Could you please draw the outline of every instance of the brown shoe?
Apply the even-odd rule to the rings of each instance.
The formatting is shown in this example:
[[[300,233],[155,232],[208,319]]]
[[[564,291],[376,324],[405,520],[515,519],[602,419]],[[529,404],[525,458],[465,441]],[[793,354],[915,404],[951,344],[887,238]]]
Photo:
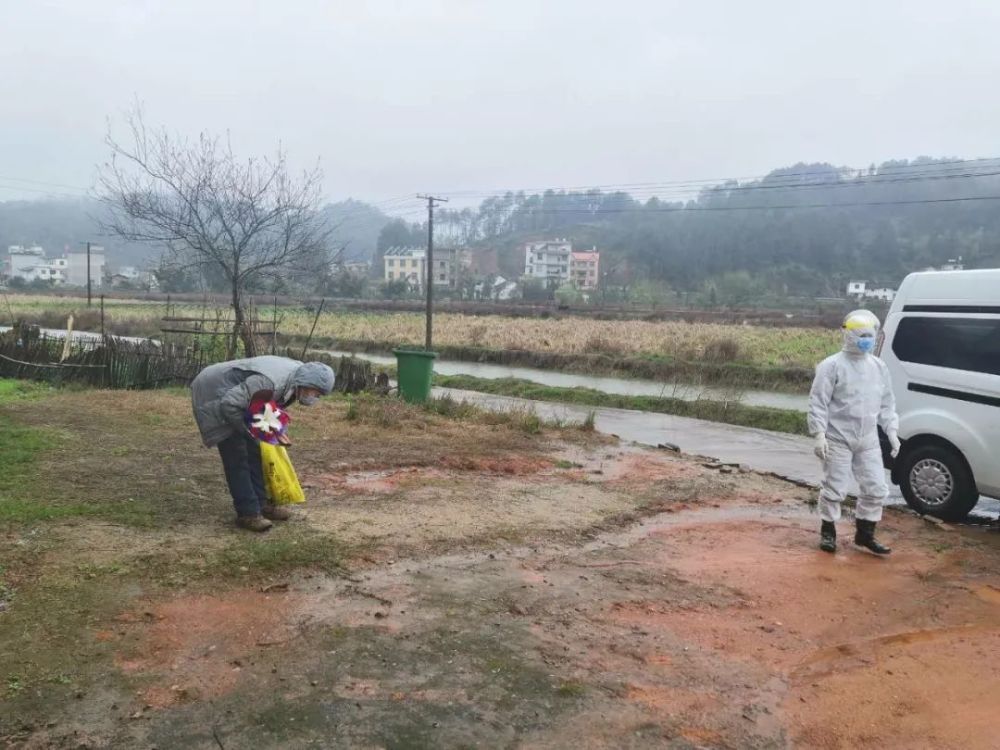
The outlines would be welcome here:
[[[241,528],[256,532],[264,532],[270,529],[273,524],[261,515],[254,515],[250,516],[238,516],[236,520],[236,525]]]
[[[262,514],[264,517],[273,521],[283,521],[291,519],[291,512],[287,507],[283,506],[267,503],[262,506]]]

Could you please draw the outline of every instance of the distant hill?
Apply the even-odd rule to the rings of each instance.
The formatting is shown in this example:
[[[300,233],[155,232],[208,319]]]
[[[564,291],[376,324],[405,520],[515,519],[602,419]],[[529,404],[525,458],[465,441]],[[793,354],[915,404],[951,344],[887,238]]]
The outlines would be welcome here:
[[[42,246],[51,257],[72,249],[78,249],[88,240],[105,247],[109,267],[131,266],[144,267],[157,263],[163,249],[140,243],[130,243],[102,235],[98,224],[104,208],[98,201],[86,198],[0,202],[0,255],[6,255],[7,246],[35,244]],[[363,202],[350,199],[325,206],[323,210],[336,229],[335,242],[344,248],[345,257],[352,260],[369,260],[374,253],[379,232],[391,219],[378,209]]]

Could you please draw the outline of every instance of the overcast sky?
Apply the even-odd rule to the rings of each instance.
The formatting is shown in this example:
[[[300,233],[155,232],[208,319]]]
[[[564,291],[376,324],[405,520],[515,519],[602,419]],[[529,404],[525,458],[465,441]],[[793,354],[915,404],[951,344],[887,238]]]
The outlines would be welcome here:
[[[145,103],[148,119],[183,133],[229,130],[240,152],[265,153],[281,141],[296,164],[321,158],[330,200],[353,197],[377,202],[425,190],[458,196],[461,191],[644,183],[755,175],[802,160],[854,166],[924,154],[965,158],[1000,155],[1000,3],[996,0],[840,0],[836,3],[807,0],[491,0],[315,0],[0,0],[0,199],[42,195],[32,190],[74,192],[92,185],[108,117],[117,118],[136,96]]]

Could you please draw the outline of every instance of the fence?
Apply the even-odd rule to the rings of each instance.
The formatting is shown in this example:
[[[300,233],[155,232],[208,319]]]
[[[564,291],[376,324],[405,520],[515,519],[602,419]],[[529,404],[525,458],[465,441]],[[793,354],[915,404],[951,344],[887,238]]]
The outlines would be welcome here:
[[[59,385],[73,383],[112,389],[146,389],[190,383],[202,368],[216,361],[206,350],[159,342],[126,340],[110,336],[92,336],[70,339],[42,335],[37,327],[18,324],[13,329],[0,333],[0,377],[37,380]],[[349,357],[337,358],[315,353],[311,358],[328,364],[336,370],[336,391],[348,393],[384,388],[374,373],[370,362]],[[286,356],[297,357],[298,353],[288,350]]]
[[[40,380],[57,385],[76,383],[112,389],[147,389],[173,384],[188,384],[207,362],[182,347],[151,342],[132,342],[109,336],[70,340],[42,335],[37,328],[17,324],[13,329],[0,334],[0,377]]]

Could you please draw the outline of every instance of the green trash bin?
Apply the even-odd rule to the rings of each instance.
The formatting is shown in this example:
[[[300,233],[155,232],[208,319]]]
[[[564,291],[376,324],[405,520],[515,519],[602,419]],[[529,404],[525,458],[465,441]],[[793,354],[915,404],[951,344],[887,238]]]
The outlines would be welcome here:
[[[400,394],[404,400],[413,403],[422,403],[427,401],[430,395],[433,367],[433,361],[436,357],[437,353],[424,350],[413,350],[397,349],[393,351],[397,361],[397,377]]]

